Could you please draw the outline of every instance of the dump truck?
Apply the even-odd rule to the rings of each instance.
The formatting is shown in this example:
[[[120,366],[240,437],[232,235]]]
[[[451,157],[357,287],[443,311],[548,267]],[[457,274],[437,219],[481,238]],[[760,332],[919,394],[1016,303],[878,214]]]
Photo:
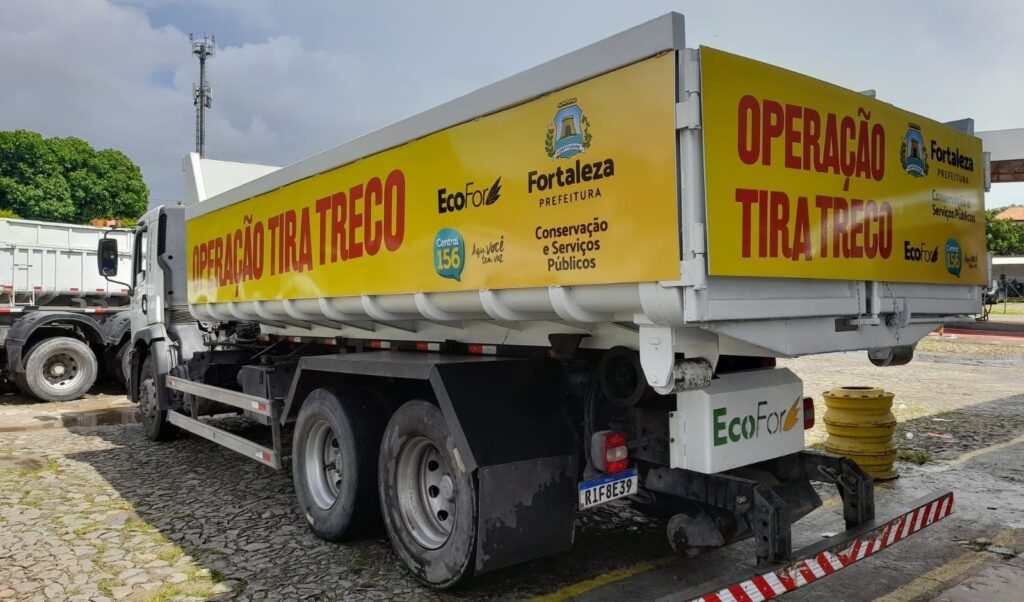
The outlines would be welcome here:
[[[149,439],[162,442],[185,430],[276,469],[291,467],[299,511],[315,534],[330,542],[350,539],[382,522],[398,556],[413,575],[435,588],[450,588],[469,577],[571,548],[576,514],[617,499],[664,520],[672,546],[686,554],[752,538],[759,572],[735,587],[767,587],[780,594],[880,550],[951,513],[954,494],[940,490],[890,519],[876,519],[872,479],[849,459],[805,450],[804,433],[815,421],[814,405],[797,376],[775,359],[837,351],[866,351],[866,360],[883,367],[911,362],[916,341],[952,317],[979,313],[983,288],[985,160],[968,120],[949,126],[831,84],[712,48],[686,48],[682,15],[669,14],[284,168],[186,157],[187,203],[153,209],[139,221],[134,252],[130,391]],[[837,486],[847,530],[814,549],[792,550],[792,524],[822,504],[813,480]],[[236,413],[266,427],[264,439],[246,437],[212,416]]]
[[[107,229],[88,226],[2,217],[0,221],[0,367],[5,382],[14,383],[23,393],[41,401],[67,401],[82,397],[98,379],[113,381],[118,387],[125,384],[129,337],[130,297],[128,284],[109,281],[96,272],[97,241],[104,237],[118,241],[125,250],[107,259],[127,269],[132,258],[129,251],[133,233],[126,229]]]

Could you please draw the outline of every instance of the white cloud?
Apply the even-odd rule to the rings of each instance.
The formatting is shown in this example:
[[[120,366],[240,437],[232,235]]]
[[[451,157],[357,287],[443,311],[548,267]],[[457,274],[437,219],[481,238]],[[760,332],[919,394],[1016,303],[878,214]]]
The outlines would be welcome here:
[[[221,44],[209,66],[215,102],[208,121],[207,152],[212,158],[284,165],[673,9],[687,15],[687,45],[706,44],[797,70],[855,89],[876,88],[881,99],[943,121],[973,115],[980,129],[1021,127],[1024,81],[1018,74],[1024,39],[1015,32],[1024,18],[1024,4],[1003,0],[969,5],[948,1],[907,4],[868,0],[854,6],[803,0],[783,4],[732,0],[711,3],[662,0],[634,3],[600,0],[561,2],[526,0],[511,5],[468,1],[342,3],[330,0],[284,3],[268,0],[6,0],[0,24],[0,129],[27,128],[52,136],[78,135],[96,146],[121,148],[140,164],[157,201],[182,197],[181,157],[194,147],[194,115],[191,96],[198,70],[185,33],[215,30]],[[1000,203],[1022,200],[1020,186],[998,188],[992,199]]]

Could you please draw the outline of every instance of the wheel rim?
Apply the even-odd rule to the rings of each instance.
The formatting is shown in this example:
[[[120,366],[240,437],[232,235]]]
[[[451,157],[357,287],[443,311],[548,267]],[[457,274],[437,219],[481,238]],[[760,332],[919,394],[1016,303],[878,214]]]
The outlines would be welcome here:
[[[306,441],[305,454],[305,470],[310,493],[315,504],[322,509],[331,508],[338,498],[343,476],[340,448],[338,438],[328,422],[320,420],[314,424]]]
[[[63,350],[52,354],[45,359],[42,368],[43,381],[52,389],[59,391],[65,391],[75,388],[84,378],[82,367],[86,360],[79,354],[70,350]]]
[[[397,459],[396,487],[400,512],[407,529],[418,544],[428,549],[437,549],[447,541],[451,534],[457,510],[454,481],[450,468],[441,453],[431,440],[418,435],[406,441],[400,450]]]

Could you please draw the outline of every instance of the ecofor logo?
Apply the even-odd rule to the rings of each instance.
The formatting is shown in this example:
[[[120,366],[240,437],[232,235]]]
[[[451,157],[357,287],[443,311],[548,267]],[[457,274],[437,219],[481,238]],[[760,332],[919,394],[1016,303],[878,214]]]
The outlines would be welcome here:
[[[768,401],[758,401],[756,409],[756,413],[739,416],[729,417],[727,408],[720,408],[713,410],[713,436],[714,446],[719,446],[757,438],[763,433],[773,435],[792,430],[799,419],[799,397],[787,410],[775,411],[768,411]]]

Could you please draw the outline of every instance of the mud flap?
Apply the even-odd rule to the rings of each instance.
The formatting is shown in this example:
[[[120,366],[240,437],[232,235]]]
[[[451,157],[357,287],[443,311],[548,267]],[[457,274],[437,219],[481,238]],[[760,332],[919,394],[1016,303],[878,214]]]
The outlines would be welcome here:
[[[477,574],[570,549],[573,542],[576,501],[576,471],[577,459],[573,456],[558,456],[499,465],[481,467],[478,472],[479,500],[477,549],[475,570]]]
[[[573,543],[578,463],[576,435],[565,409],[544,374],[544,365],[540,362],[499,358],[494,361],[439,363],[430,379],[444,414],[460,447],[465,450],[467,468],[476,467],[478,488],[478,528],[475,572],[478,574],[569,549]]]

